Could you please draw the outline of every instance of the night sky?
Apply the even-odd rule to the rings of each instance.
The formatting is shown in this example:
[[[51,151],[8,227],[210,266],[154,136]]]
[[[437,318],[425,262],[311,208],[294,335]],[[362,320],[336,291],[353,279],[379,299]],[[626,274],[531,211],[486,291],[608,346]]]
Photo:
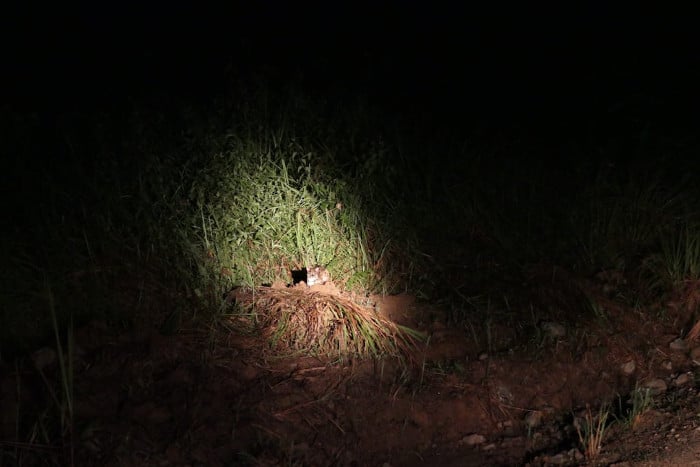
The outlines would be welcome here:
[[[655,125],[691,127],[696,124],[697,84],[700,73],[700,50],[693,18],[684,12],[613,10],[604,2],[588,2],[580,8],[513,8],[507,4],[485,8],[438,6],[433,2],[386,2],[381,6],[351,2],[328,2],[306,5],[267,1],[248,6],[207,9],[182,2],[127,7],[122,3],[87,3],[80,7],[57,7],[10,12],[2,17],[3,75],[9,81],[2,93],[13,109],[54,111],[108,107],[128,99],[177,98],[202,102],[226,91],[233,78],[254,76],[274,88],[296,79],[311,95],[332,99],[341,94],[361,94],[388,112],[406,115],[432,115],[443,124],[474,122],[544,128],[552,126],[582,129],[582,122],[624,119],[653,120]]]

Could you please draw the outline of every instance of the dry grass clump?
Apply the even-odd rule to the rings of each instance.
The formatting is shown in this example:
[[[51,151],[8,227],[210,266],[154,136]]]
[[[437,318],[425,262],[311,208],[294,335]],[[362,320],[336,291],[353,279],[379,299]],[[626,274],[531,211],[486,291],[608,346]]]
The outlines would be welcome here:
[[[274,354],[304,353],[333,358],[372,357],[410,357],[421,335],[416,331],[396,324],[381,317],[371,308],[360,305],[347,296],[318,292],[299,287],[279,289],[266,287],[236,289],[230,297],[243,313],[236,313],[232,318],[237,327],[243,327],[250,331],[262,333]]]
[[[604,437],[608,426],[607,422],[609,414],[609,407],[602,405],[597,414],[593,413],[590,407],[587,407],[582,417],[574,419],[574,426],[576,430],[581,448],[585,457],[588,461],[592,461],[596,459],[601,451]]]

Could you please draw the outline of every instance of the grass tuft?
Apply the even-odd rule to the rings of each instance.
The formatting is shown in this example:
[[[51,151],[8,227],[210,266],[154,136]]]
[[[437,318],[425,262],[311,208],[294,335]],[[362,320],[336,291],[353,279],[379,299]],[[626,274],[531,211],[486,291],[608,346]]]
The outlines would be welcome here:
[[[594,415],[589,407],[587,407],[582,418],[575,418],[574,422],[574,426],[576,430],[581,448],[585,457],[589,461],[594,461],[600,453],[607,426],[607,421],[609,414],[608,406],[601,406],[597,414]]]
[[[616,415],[616,420],[632,430],[636,429],[640,423],[643,417],[653,406],[653,399],[650,389],[637,386],[631,393],[626,408],[622,408],[622,402],[620,399],[620,409],[619,411],[622,415],[618,417]]]
[[[269,344],[269,350],[277,355],[296,354],[300,353],[339,359],[392,357],[411,358],[421,334],[382,318],[372,309],[361,305],[347,297],[291,288],[281,289],[258,287],[253,289],[241,288],[233,292],[230,300],[235,300],[239,311],[230,317],[233,327],[240,332],[261,332]]]
[[[615,181],[608,172],[603,172],[585,189],[580,207],[571,216],[574,235],[578,244],[579,262],[588,270],[594,272],[607,269],[624,270],[632,266],[633,260],[646,252],[672,231],[673,220],[681,208],[678,198],[663,185],[659,180],[631,173],[627,175],[627,181]]]

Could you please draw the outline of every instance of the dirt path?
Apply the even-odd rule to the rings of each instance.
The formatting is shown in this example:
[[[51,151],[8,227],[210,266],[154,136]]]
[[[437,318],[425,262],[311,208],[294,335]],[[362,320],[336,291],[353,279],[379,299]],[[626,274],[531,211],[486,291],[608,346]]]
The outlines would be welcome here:
[[[168,338],[148,329],[121,335],[95,323],[76,332],[75,417],[73,443],[77,465],[372,465],[382,466],[467,465],[584,465],[571,414],[578,414],[588,404],[596,409],[602,402],[617,403],[611,396],[628,394],[639,382],[655,378],[667,382],[667,389],[653,398],[654,405],[635,422],[634,428],[623,423],[623,412],[613,414],[621,419],[609,426],[600,454],[591,464],[626,466],[700,465],[700,397],[695,387],[694,367],[685,352],[668,351],[673,335],[663,328],[648,326],[649,334],[633,336],[624,333],[569,330],[565,336],[546,337],[528,346],[515,346],[507,327],[492,326],[494,341],[510,343],[485,353],[468,332],[449,327],[436,318],[427,327],[432,339],[419,353],[418,364],[406,365],[394,360],[331,362],[310,358],[272,358],[260,352],[268,344],[256,337],[192,327]],[[13,431],[12,421],[8,415],[33,404],[45,385],[30,368],[16,374],[5,367],[3,382],[3,440]],[[384,303],[382,312],[398,320],[409,311],[413,318],[431,313],[409,297],[392,297]],[[56,362],[49,362],[43,369],[49,379],[59,380]],[[25,453],[25,466],[42,458],[37,450]],[[7,403],[17,398],[16,387],[23,388],[19,406]],[[626,374],[623,369],[632,360],[636,370]]]

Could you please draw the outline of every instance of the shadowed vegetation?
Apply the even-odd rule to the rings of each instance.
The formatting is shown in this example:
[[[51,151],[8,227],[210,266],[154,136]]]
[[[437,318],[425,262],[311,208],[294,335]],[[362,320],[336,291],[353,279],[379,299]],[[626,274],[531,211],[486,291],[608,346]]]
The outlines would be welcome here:
[[[155,326],[164,334],[176,333],[185,321],[199,324],[226,323],[226,329],[263,336],[274,351],[340,358],[409,356],[420,334],[380,318],[356,297],[404,292],[448,306],[450,324],[470,332],[490,352],[497,349],[491,330],[506,327],[511,334],[530,334],[526,341],[548,342],[537,326],[551,311],[508,290],[508,284],[527,282],[534,265],[551,265],[589,279],[609,270],[626,280],[632,293],[648,303],[679,296],[689,319],[697,307],[700,243],[695,194],[675,170],[662,171],[653,163],[640,166],[606,164],[618,154],[582,158],[576,167],[539,158],[515,133],[506,141],[487,132],[479,140],[456,129],[448,134],[413,128],[406,119],[387,119],[380,110],[358,101],[331,104],[305,96],[299,90],[274,95],[264,89],[245,87],[207,110],[175,102],[165,107],[136,104],[108,114],[62,114],[50,129],[38,117],[17,114],[7,122],[9,147],[14,153],[15,198],[5,200],[12,227],[3,233],[0,342],[3,358],[21,356],[55,340],[61,356],[61,387],[48,390],[55,402],[47,412],[61,422],[43,430],[41,444],[70,439],[73,378],[71,364],[73,327],[97,320],[119,331]],[[292,271],[318,264],[328,268],[336,285],[356,299],[261,287],[273,283],[292,284]],[[565,294],[545,299],[563,321],[580,319],[579,310],[607,323],[607,310],[571,280]],[[596,457],[606,422],[589,416],[579,436],[589,458]],[[35,422],[27,418],[16,428],[16,439],[36,443]],[[239,290],[238,307],[231,308],[225,299],[232,289]],[[562,284],[552,271],[550,288]]]

